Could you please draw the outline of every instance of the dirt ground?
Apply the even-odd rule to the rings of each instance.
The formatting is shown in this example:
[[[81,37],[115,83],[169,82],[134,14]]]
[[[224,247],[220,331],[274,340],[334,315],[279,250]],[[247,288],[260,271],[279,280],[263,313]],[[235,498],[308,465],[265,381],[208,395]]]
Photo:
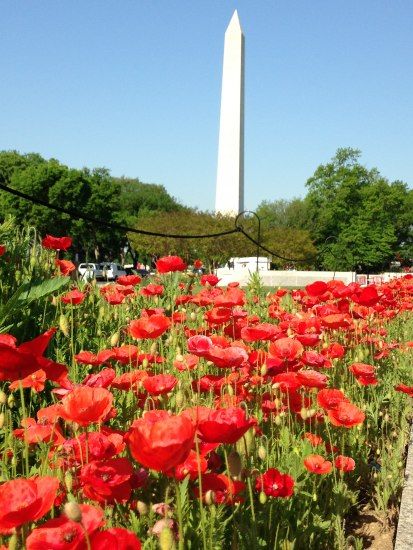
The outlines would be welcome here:
[[[385,517],[381,517],[372,510],[364,509],[358,516],[349,520],[346,527],[347,534],[348,538],[352,535],[357,538],[362,539],[363,543],[363,549],[380,550],[393,550],[397,515],[397,511],[394,509],[389,510],[389,514]],[[349,550],[356,547],[350,545]]]

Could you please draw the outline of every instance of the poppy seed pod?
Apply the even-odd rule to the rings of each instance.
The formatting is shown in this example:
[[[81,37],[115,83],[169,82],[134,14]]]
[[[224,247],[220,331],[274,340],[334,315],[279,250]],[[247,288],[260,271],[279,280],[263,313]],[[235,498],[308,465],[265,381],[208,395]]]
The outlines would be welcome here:
[[[267,455],[267,452],[264,446],[262,445],[260,445],[258,449],[258,456],[261,460],[265,460]]]
[[[111,336],[110,341],[111,348],[112,347],[116,347],[118,345],[119,341],[119,334],[120,333],[116,332]]]
[[[82,521],[82,512],[77,502],[72,501],[68,502],[64,505],[64,513],[67,517],[68,519],[77,523],[81,523]]]
[[[61,314],[59,318],[59,327],[65,337],[69,337],[69,323],[67,317],[63,314]]]
[[[7,402],[7,396],[5,392],[4,391],[0,391],[0,404],[6,404]]]

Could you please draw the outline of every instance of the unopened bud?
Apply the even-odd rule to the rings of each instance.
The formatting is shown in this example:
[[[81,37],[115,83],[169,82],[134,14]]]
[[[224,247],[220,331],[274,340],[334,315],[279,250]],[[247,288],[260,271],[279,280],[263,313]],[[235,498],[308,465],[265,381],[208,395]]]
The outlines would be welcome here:
[[[150,354],[156,354],[157,350],[157,343],[158,342],[154,341],[151,346],[150,349]]]
[[[267,452],[264,446],[262,444],[258,449],[258,455],[260,459],[264,461],[266,459],[267,453]]]
[[[7,396],[5,392],[0,390],[0,404],[6,404],[7,402]]]
[[[119,334],[120,333],[116,332],[111,335],[110,342],[111,347],[116,347],[119,342]]]
[[[136,505],[137,507],[137,509],[140,515],[145,516],[143,515],[147,515],[148,511],[148,507],[146,503],[142,501],[138,500]]]
[[[196,320],[197,317],[195,312],[191,312],[190,317],[190,318],[192,321]]]
[[[228,466],[229,472],[232,477],[237,477],[240,475],[242,468],[242,463],[241,458],[238,452],[234,450],[229,454],[228,459]]]
[[[8,542],[8,550],[16,550],[18,547],[18,537],[17,533],[14,533]]]
[[[280,416],[281,415],[276,415],[274,419],[274,423],[278,426],[280,426],[282,422],[282,420]]]
[[[263,364],[261,367],[260,372],[261,376],[265,376],[267,373],[268,369],[266,364]]]
[[[69,337],[69,323],[67,317],[63,314],[61,314],[59,318],[59,327],[62,332],[65,335],[63,336]]]
[[[4,425],[5,421],[5,416],[4,412],[1,412],[0,415],[0,429],[2,429]]]
[[[300,412],[300,415],[303,420],[306,420],[308,417],[308,413],[307,409],[303,407]]]
[[[267,496],[264,492],[260,492],[259,497],[259,501],[261,504],[265,504],[267,501]]]
[[[180,390],[179,389],[176,393],[175,398],[175,402],[177,407],[180,408],[183,404],[185,400],[185,397],[182,391]]]
[[[175,544],[174,537],[173,533],[171,529],[167,527],[164,527],[161,532],[160,534],[159,541],[160,550],[175,550]]]
[[[15,400],[13,395],[11,394],[10,394],[7,399],[7,403],[9,408],[13,408],[15,404]]]
[[[72,502],[67,502],[64,506],[64,513],[68,519],[77,523],[80,523],[82,520],[82,512],[78,503],[76,502],[70,501]]]
[[[204,501],[205,499],[205,504],[209,506],[213,505],[215,502],[215,495],[214,491],[210,490],[208,490],[205,494]]]
[[[66,488],[69,493],[72,492],[73,482],[73,478],[70,472],[68,471],[66,471],[64,475],[64,483]]]

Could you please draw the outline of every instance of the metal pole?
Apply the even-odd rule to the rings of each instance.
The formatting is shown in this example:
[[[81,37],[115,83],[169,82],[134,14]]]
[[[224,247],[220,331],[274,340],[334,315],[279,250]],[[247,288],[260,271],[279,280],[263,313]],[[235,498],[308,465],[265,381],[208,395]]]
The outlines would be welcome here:
[[[235,224],[237,227],[238,218],[245,215],[246,214],[250,214],[254,215],[257,219],[258,221],[257,242],[256,267],[256,272],[260,271],[259,270],[259,256],[260,252],[261,236],[261,220],[257,213],[253,211],[248,210],[244,210],[237,215],[235,219]]]

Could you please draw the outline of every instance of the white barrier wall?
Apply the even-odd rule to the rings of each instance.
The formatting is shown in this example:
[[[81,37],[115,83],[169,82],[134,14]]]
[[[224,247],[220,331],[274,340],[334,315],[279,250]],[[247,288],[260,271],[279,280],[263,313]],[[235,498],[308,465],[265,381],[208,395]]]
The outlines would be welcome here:
[[[302,287],[317,281],[323,281],[327,282],[333,279],[340,280],[347,284],[355,281],[355,272],[312,271],[261,271],[260,269],[259,273],[263,286],[280,287]],[[221,280],[217,286],[225,286],[232,282],[239,282],[241,286],[246,286],[253,271],[245,270],[230,270],[226,268],[220,268],[216,270],[216,274]]]

